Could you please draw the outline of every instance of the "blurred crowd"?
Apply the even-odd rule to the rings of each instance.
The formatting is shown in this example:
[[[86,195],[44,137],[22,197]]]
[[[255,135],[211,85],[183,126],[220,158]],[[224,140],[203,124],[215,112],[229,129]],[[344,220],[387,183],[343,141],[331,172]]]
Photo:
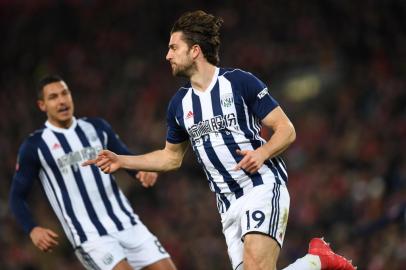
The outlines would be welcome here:
[[[45,119],[36,106],[35,86],[40,77],[48,73],[59,73],[70,86],[75,102],[76,116],[96,116],[105,118],[133,151],[140,154],[164,146],[166,127],[165,117],[168,100],[184,81],[171,77],[170,66],[165,61],[170,28],[174,22],[184,11],[202,9],[226,20],[222,31],[221,66],[238,67],[252,72],[269,85],[272,94],[281,104],[296,127],[297,141],[283,154],[288,167],[291,207],[287,232],[279,263],[280,269],[307,252],[307,242],[314,236],[324,236],[338,252],[353,260],[360,270],[405,269],[406,257],[406,2],[401,0],[372,1],[328,0],[293,1],[180,1],[132,1],[58,0],[18,1],[4,0],[0,2],[1,41],[0,118],[0,176],[2,180],[0,191],[0,270],[81,269],[38,183],[34,188],[29,202],[38,222],[60,232],[60,246],[51,253],[43,254],[34,248],[29,239],[16,224],[8,209],[8,193],[14,170],[18,148],[27,135],[41,126]],[[153,189],[144,189],[137,181],[120,172],[116,177],[143,221],[158,237],[173,257],[179,269],[195,270],[204,269],[220,270],[231,269],[213,194],[209,190],[205,177],[190,150],[180,171],[161,174],[158,184]],[[271,135],[265,130],[264,137]]]

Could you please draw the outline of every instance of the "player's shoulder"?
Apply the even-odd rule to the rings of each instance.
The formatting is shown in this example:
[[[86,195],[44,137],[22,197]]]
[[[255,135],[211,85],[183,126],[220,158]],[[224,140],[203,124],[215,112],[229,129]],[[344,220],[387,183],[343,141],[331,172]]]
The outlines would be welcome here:
[[[190,82],[189,82],[185,84],[178,89],[174,96],[174,97],[177,96],[184,96],[191,88],[192,87]]]
[[[233,68],[221,68],[218,76],[222,76],[233,84],[233,88],[240,89],[244,91],[249,89],[260,90],[264,89],[266,86],[264,82],[263,82],[253,74],[250,72],[241,69]]]
[[[109,123],[103,118],[99,117],[82,117],[78,119],[78,122],[79,124],[83,122],[88,123],[92,125],[97,129],[110,129],[111,127]]]
[[[40,128],[29,134],[23,141],[20,146],[20,151],[26,151],[34,149],[38,147],[40,142],[42,139],[42,135],[44,131],[47,128],[44,126]]]
[[[40,140],[43,133],[46,129],[46,127],[45,125],[40,128],[34,131],[28,135],[24,142],[33,144],[37,144],[39,140]]]
[[[238,79],[242,80],[246,79],[255,78],[255,76],[250,72],[246,71],[242,69],[236,68],[220,68],[219,72],[219,76],[223,76],[227,78],[232,78],[238,80]]]
[[[181,102],[184,97],[191,89],[191,84],[190,82],[186,84],[179,88],[173,96],[170,101],[170,104],[176,106]]]

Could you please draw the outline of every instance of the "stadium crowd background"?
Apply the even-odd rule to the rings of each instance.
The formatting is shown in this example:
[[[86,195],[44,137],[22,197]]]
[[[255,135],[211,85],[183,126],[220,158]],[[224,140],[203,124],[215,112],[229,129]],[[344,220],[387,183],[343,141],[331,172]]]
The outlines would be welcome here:
[[[406,2],[401,0],[371,1],[334,0],[304,1],[210,1],[118,1],[66,0],[15,1],[1,0],[0,4],[1,38],[0,127],[0,270],[49,269],[81,269],[38,184],[31,197],[33,211],[40,223],[60,231],[60,247],[50,254],[40,254],[11,217],[8,208],[8,192],[14,170],[18,146],[27,135],[42,125],[45,118],[36,107],[35,83],[47,72],[62,74],[73,92],[77,116],[99,116],[108,120],[126,143],[137,153],[163,147],[166,127],[165,121],[166,105],[182,81],[171,76],[170,67],[165,60],[170,28],[177,17],[187,10],[202,9],[223,17],[226,21],[222,31],[221,65],[241,68],[252,72],[268,84],[272,93],[282,105],[296,127],[297,140],[284,155],[288,165],[291,208],[287,233],[279,264],[283,266],[305,254],[310,237],[324,235],[339,252],[352,259],[359,269],[376,270],[401,270],[406,266],[406,154]],[[121,173],[119,182],[129,196],[136,211],[169,251],[180,269],[230,269],[214,196],[209,190],[205,177],[190,151],[181,170],[161,175],[155,188],[148,190],[142,188],[138,182]]]

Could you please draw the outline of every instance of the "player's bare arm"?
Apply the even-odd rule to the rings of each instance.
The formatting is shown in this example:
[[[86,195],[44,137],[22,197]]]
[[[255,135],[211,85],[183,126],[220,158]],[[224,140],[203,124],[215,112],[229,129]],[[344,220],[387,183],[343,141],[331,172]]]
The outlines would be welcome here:
[[[278,106],[267,115],[262,121],[264,126],[273,130],[273,134],[268,142],[255,150],[237,150],[237,153],[245,157],[237,164],[235,170],[243,169],[251,173],[256,173],[267,159],[272,158],[280,154],[288,148],[290,144],[296,139],[296,133],[293,125],[282,109]]]
[[[188,146],[188,141],[177,144],[166,142],[165,148],[142,155],[133,156],[127,155],[118,155],[108,150],[101,151],[95,159],[89,160],[81,164],[84,166],[93,164],[100,168],[105,173],[112,173],[121,168],[126,169],[134,169],[144,171],[162,172],[167,171],[176,170],[181,166],[183,158]]]
[[[44,252],[52,252],[52,248],[58,245],[58,241],[57,240],[59,236],[53,231],[49,229],[38,226],[32,229],[30,233],[30,237],[34,245],[39,249]]]

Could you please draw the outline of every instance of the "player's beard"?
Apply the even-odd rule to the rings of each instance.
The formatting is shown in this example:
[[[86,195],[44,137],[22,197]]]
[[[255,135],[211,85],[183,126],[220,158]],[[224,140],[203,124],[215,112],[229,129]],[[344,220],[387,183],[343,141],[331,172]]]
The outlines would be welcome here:
[[[172,72],[173,76],[181,77],[190,78],[196,69],[196,64],[193,62],[191,62],[184,65],[177,65],[174,67],[172,67]]]

